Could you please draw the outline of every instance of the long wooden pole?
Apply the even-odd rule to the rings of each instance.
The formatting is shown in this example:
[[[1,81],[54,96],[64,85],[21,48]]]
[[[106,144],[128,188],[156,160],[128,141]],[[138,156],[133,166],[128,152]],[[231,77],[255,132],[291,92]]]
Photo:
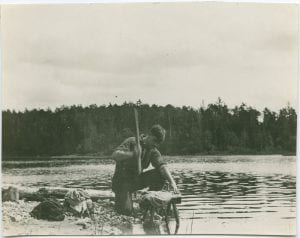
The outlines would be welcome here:
[[[135,123],[136,127],[136,142],[137,146],[141,147],[140,146],[140,141],[139,126],[138,117],[138,113],[136,108],[134,108]],[[141,155],[140,153],[136,159],[137,159],[137,174],[140,175],[142,171],[141,164]]]

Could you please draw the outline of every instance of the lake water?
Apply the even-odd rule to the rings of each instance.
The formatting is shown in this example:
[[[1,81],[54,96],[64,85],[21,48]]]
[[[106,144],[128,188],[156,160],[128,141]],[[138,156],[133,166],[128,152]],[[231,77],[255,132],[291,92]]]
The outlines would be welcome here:
[[[177,157],[166,157],[170,169],[183,196],[182,203],[177,205],[181,217],[179,234],[226,234],[279,235],[296,235],[296,156],[289,156],[271,155],[269,156],[199,156]],[[31,161],[2,161],[2,185],[11,184],[22,186],[47,186],[109,190],[111,186],[111,179],[114,169],[113,161],[108,160],[90,159],[63,160],[59,159],[41,160],[36,159]],[[141,227],[137,226],[132,228],[135,235],[143,233]]]

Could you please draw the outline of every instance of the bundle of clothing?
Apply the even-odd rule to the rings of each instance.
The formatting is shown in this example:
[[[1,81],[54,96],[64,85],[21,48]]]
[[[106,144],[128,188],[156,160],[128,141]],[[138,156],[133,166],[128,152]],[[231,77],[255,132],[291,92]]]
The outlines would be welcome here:
[[[44,198],[42,202],[35,207],[30,213],[31,216],[37,219],[41,219],[51,221],[60,221],[64,220],[66,212],[71,212],[73,215],[81,217],[87,216],[91,217],[94,213],[94,206],[89,194],[85,191],[81,189],[76,189],[70,191],[66,194],[64,199],[63,204],[58,200],[54,198]]]
[[[93,215],[94,211],[94,208],[93,203],[90,196],[87,192],[82,189],[75,189],[77,190],[72,190],[68,192],[65,196],[64,205],[67,208],[76,215],[80,216],[80,217]]]
[[[65,216],[65,210],[64,208],[57,199],[51,198],[46,198],[46,199],[36,206],[30,213],[31,216],[37,219],[39,219],[51,221],[60,221],[64,220]]]
[[[149,207],[151,207],[157,209],[162,208],[166,208],[167,206],[170,202],[172,198],[172,193],[167,191],[149,191],[145,193],[144,194],[141,199],[140,203],[140,207],[145,209]]]

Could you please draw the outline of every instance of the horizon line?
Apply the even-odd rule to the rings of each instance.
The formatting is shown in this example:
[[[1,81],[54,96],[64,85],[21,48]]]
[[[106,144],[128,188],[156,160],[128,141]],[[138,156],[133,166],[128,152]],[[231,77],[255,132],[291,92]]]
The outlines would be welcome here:
[[[23,109],[5,108],[2,107],[2,112],[7,111],[21,112],[37,110],[41,111],[41,110],[54,112],[58,109],[63,108],[80,107],[84,108],[88,108],[92,106],[101,107],[107,107],[111,105],[114,106],[120,106],[128,104],[137,105],[139,104],[139,106],[143,105],[147,105],[151,107],[153,106],[164,107],[171,106],[175,108],[183,108],[185,107],[190,108],[196,110],[203,108],[205,109],[210,105],[214,104],[218,104],[218,102],[219,98],[221,103],[226,106],[230,110],[231,110],[237,107],[242,107],[240,106],[244,105],[248,108],[251,108],[256,110],[260,112],[265,110],[263,109],[267,109],[273,112],[281,112],[279,111],[285,108],[291,108],[297,111],[297,107],[294,108],[294,107],[290,105],[290,101],[286,103],[286,106],[282,107],[278,110],[272,110],[267,107],[263,107],[262,111],[256,108],[258,107],[251,106],[244,102],[242,102],[239,104],[232,107],[229,107],[219,96],[217,100],[217,101],[208,103],[205,106],[204,100],[200,103],[198,107],[193,106],[189,105],[185,105],[177,106],[170,103],[164,105],[160,104],[150,103],[144,102],[140,99],[135,102],[131,101],[125,101],[121,103],[112,102],[100,104],[96,103],[91,103],[86,105],[80,104],[70,104],[68,105],[62,104],[59,106],[49,107],[51,106],[37,107],[24,107]]]

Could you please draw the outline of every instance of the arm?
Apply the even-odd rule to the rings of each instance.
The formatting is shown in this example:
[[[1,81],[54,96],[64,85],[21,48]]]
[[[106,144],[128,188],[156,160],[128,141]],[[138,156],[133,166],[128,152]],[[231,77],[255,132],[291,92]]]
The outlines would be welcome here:
[[[117,162],[130,159],[134,156],[134,152],[132,151],[125,151],[117,150],[113,152],[112,156],[111,156],[113,160],[117,161]]]
[[[141,147],[136,145],[135,144],[135,138],[133,137],[125,140],[113,153],[111,157],[111,158],[117,162],[130,159],[135,158],[141,153]]]
[[[176,183],[173,178],[167,166],[164,161],[163,161],[160,153],[157,149],[153,149],[151,152],[150,157],[151,155],[151,162],[154,168],[156,168],[167,181],[169,182],[173,189],[175,193],[179,193]]]
[[[169,170],[166,165],[162,164],[164,165],[161,165],[159,169],[161,174],[162,174],[164,178],[168,181],[174,190],[175,193],[179,193],[179,191],[177,187],[176,183],[173,178]]]

